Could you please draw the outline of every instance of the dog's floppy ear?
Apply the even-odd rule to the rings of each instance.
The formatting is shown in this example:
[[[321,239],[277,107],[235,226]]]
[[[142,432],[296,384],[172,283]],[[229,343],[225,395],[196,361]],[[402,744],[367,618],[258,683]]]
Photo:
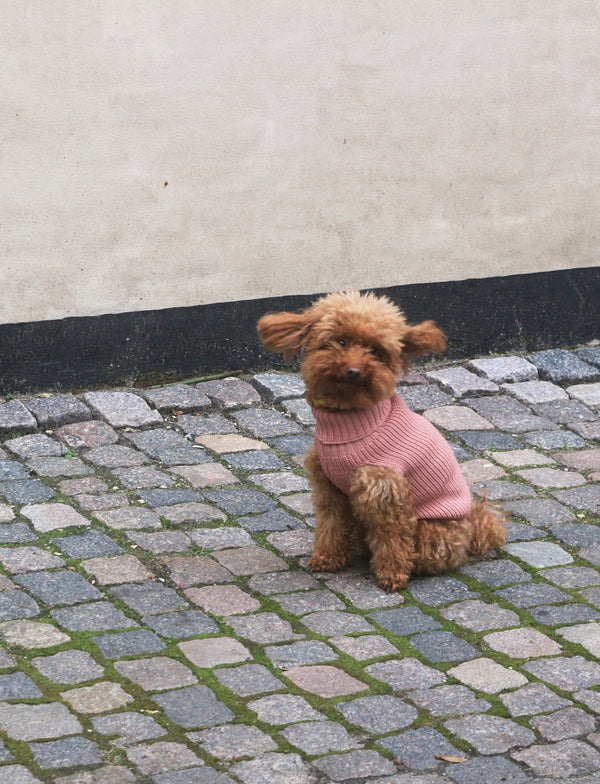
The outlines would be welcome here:
[[[288,362],[294,354],[300,350],[306,339],[313,322],[306,311],[302,313],[283,312],[266,314],[257,322],[257,330],[259,338],[266,348],[272,351],[283,353]]]
[[[429,352],[440,353],[444,351],[446,347],[446,337],[442,331],[437,327],[433,321],[429,320],[413,326],[410,326],[402,337],[402,341],[404,345],[404,352],[413,355],[423,355]]]

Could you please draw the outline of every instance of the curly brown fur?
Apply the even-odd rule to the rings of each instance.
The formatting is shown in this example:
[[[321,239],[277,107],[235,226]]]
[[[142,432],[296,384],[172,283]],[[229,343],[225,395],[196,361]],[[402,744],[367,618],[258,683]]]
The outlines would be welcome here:
[[[371,553],[371,567],[380,586],[388,591],[405,587],[411,574],[440,574],[464,565],[470,556],[481,556],[506,540],[502,515],[487,503],[474,501],[469,515],[461,520],[418,519],[410,487],[406,478],[395,470],[376,466],[364,466],[353,471],[349,496],[342,493],[325,475],[316,452],[313,447],[306,457],[306,469],[311,486],[317,522],[314,551],[308,566],[316,571],[337,571],[346,567],[363,543]],[[283,353],[288,359],[300,351],[302,372],[310,405],[329,411],[350,411],[370,408],[393,395],[398,374],[409,368],[411,356],[444,351],[447,342],[443,333],[431,320],[408,326],[401,311],[387,298],[368,293],[350,292],[331,294],[321,298],[305,311],[298,313],[271,313],[261,318],[257,326],[259,337],[268,349]]]

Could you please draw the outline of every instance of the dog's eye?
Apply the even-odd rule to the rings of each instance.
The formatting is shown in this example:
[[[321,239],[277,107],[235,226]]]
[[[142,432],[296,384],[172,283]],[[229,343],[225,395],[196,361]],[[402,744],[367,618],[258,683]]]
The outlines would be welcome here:
[[[368,350],[371,355],[377,355],[377,349],[374,347],[370,347]]]
[[[343,347],[346,346],[346,341],[343,339],[339,339],[338,338],[337,343]]]

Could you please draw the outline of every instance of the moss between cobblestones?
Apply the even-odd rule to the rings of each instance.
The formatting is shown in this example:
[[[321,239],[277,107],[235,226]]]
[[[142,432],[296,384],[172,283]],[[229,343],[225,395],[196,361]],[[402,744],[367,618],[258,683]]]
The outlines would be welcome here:
[[[32,768],[39,771],[40,770],[37,765],[33,761],[33,756],[31,751],[25,742],[17,741],[12,739],[5,734],[3,738],[3,741],[6,747],[13,755],[15,759],[13,764],[21,764],[28,768]],[[3,770],[0,767],[0,772]]]

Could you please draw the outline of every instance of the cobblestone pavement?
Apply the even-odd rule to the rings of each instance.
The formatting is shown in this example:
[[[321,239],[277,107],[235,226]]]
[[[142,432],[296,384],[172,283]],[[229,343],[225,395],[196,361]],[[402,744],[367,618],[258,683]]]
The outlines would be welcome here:
[[[364,562],[341,574],[310,574],[305,565],[311,550],[313,520],[301,456],[311,436],[312,419],[298,375],[273,373],[159,388],[25,396],[0,402],[0,784],[129,784],[309,784],[319,782],[377,782],[381,784],[495,784],[499,782],[600,782],[600,423],[600,348],[543,351],[528,357],[483,358],[457,365],[423,365],[398,387],[408,404],[436,424],[451,441],[472,489],[502,504],[510,517],[508,544],[492,556],[444,577],[413,579],[405,592],[389,595],[377,589]]]

